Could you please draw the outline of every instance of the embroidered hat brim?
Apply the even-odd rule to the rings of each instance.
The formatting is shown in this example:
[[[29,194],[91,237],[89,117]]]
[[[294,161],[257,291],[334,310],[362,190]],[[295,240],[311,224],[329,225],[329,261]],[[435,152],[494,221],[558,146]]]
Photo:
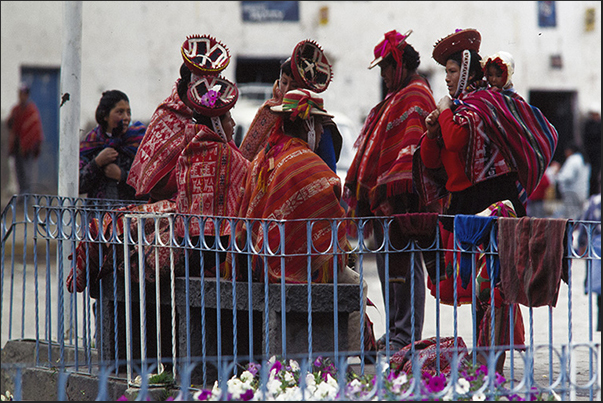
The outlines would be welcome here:
[[[207,35],[195,35],[187,37],[181,48],[181,52],[184,62],[194,75],[200,76],[207,75],[217,75],[227,67],[230,61],[230,54],[228,48],[214,37]]]
[[[437,41],[434,47],[432,55],[433,59],[438,63],[445,66],[448,57],[457,52],[465,50],[474,50],[475,52],[479,52],[481,41],[481,35],[476,29],[465,29],[463,30],[458,30],[454,33],[447,36]]]
[[[195,82],[191,84],[187,92],[188,98],[195,111],[202,115],[210,117],[221,116],[230,110],[236,103],[239,93],[238,89],[235,84],[223,77],[219,76],[206,75],[201,77]]]
[[[302,88],[306,88],[317,93],[323,92],[328,86],[332,79],[332,68],[327,57],[322,49],[316,42],[309,40],[305,40],[298,43],[294,49],[291,58],[291,67],[294,78]]]

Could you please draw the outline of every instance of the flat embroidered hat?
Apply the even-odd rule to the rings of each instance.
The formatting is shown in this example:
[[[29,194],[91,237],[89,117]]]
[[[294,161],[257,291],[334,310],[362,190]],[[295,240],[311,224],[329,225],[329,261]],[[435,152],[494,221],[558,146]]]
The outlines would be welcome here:
[[[187,37],[181,47],[181,52],[184,62],[194,75],[198,76],[211,75],[217,75],[227,67],[230,61],[230,54],[228,48],[214,37],[207,35],[195,35]]]
[[[474,50],[475,52],[479,52],[481,41],[481,35],[476,29],[457,29],[455,32],[439,40],[435,43],[432,55],[433,59],[444,67],[449,56],[457,52],[465,50]]]
[[[191,102],[195,111],[202,115],[212,117],[221,116],[230,110],[235,104],[238,98],[239,91],[235,84],[220,76],[207,75],[199,77],[199,79],[190,85],[187,93],[189,101]]]
[[[309,40],[305,40],[298,43],[294,49],[291,58],[291,67],[294,78],[301,86],[317,93],[323,92],[328,86],[332,79],[332,68],[323,50],[316,42]]]

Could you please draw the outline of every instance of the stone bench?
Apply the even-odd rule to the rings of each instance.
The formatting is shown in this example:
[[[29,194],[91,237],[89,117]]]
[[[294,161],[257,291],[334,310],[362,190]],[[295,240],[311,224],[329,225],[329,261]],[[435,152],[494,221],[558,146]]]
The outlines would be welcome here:
[[[281,302],[282,294],[280,284],[269,284],[267,302],[265,298],[265,283],[235,282],[237,325],[237,358],[244,359],[251,354],[260,363],[262,356],[283,355],[285,346],[287,356],[308,355],[308,284],[286,284],[284,289],[285,305],[284,317],[286,344],[282,344],[282,333],[283,315]],[[205,357],[216,357],[219,348],[221,357],[233,355],[235,334],[233,330],[233,282],[226,280],[218,281],[214,278],[191,277],[188,281],[188,298],[186,278],[175,278],[175,299],[177,356],[181,363],[185,357],[202,357],[202,336],[205,335]],[[334,284],[312,284],[312,352],[334,352],[335,341]],[[353,284],[337,284],[338,352],[348,351],[348,321],[350,313],[360,311],[360,286]],[[102,280],[102,318],[97,319],[97,326],[101,326],[103,338],[99,343],[105,360],[115,358],[114,303],[113,281],[109,278]],[[172,358],[171,303],[170,282],[163,280],[160,289],[161,323],[161,354],[164,359]],[[146,284],[146,354],[148,358],[157,357],[156,333],[157,335],[155,284]],[[133,359],[140,359],[140,330],[139,291],[138,284],[132,282],[131,289]],[[119,359],[125,359],[125,289],[123,281],[117,281],[118,318],[118,341]],[[216,379],[217,370],[209,359],[206,378],[210,381]],[[218,345],[218,308],[220,308],[221,338],[222,342]],[[202,332],[201,304],[205,305],[205,331]],[[192,381],[200,382],[201,374],[195,369]],[[268,335],[264,318],[267,312]],[[92,297],[99,298],[100,294],[97,290]],[[189,317],[188,326],[186,318],[188,308]],[[202,286],[204,290],[204,298],[202,302]],[[252,345],[250,346],[250,332],[252,336]],[[251,324],[249,318],[251,306]]]

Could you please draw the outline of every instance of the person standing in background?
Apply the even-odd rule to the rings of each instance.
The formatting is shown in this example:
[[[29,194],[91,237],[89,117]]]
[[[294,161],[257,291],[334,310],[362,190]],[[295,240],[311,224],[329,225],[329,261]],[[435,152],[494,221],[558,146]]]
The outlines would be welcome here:
[[[110,90],[103,93],[96,110],[95,115],[98,126],[87,134],[80,144],[79,179],[79,193],[86,193],[89,198],[124,200],[136,200],[134,188],[126,183],[129,171],[141,141],[147,128],[139,121],[131,125],[131,112],[129,100],[126,94],[118,90]]]
[[[586,152],[586,156],[591,166],[591,171],[589,195],[594,195],[598,193],[599,185],[597,178],[599,177],[601,169],[601,127],[600,104],[594,104],[589,107],[587,117],[584,125],[582,141]]]
[[[7,122],[9,130],[8,146],[9,150],[9,156],[14,157],[17,178],[19,189],[19,195],[31,192],[31,176],[34,163],[39,156],[44,138],[43,130],[39,110],[33,101],[29,98],[30,92],[30,87],[26,83],[22,83],[19,88],[19,103],[13,107]]]
[[[559,190],[563,204],[552,214],[556,218],[562,217],[572,219],[577,219],[582,211],[585,203],[589,197],[590,171],[590,166],[585,160],[578,146],[575,142],[570,142],[564,147],[565,160],[553,177],[553,181]],[[552,164],[553,170],[559,166],[558,161]]]

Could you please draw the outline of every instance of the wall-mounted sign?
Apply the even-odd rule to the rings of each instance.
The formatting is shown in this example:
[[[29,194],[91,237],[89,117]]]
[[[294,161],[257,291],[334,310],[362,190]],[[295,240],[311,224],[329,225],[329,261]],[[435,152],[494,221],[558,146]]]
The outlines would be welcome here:
[[[556,27],[556,10],[555,1],[538,1],[538,21],[539,27]]]
[[[294,21],[299,21],[299,1],[241,1],[242,19],[246,22],[271,22]]]

